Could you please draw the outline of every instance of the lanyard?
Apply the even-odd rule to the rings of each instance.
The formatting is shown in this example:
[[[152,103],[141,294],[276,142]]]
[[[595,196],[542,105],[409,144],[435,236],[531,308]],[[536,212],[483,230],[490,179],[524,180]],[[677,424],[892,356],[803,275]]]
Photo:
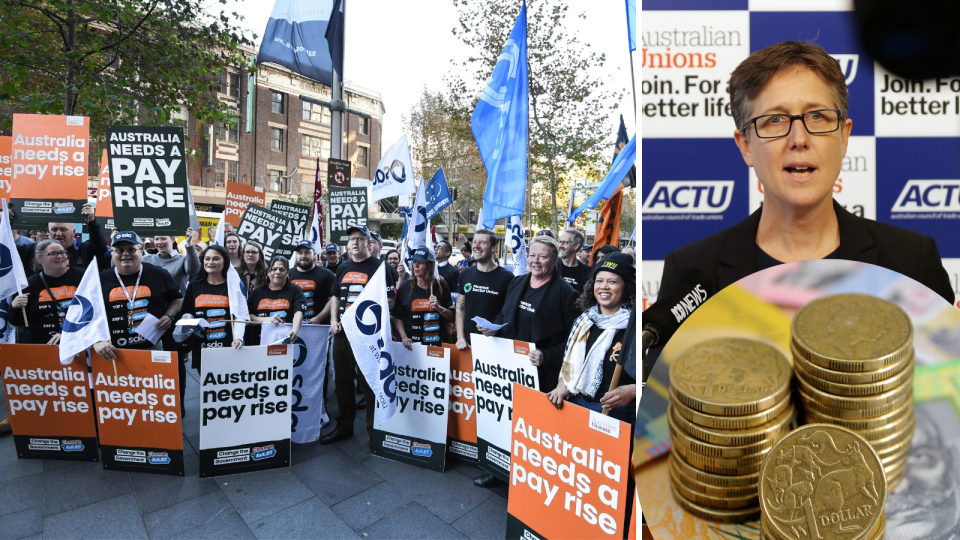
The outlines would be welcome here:
[[[62,322],[60,321],[60,317],[66,317],[66,312],[62,308],[59,300],[55,296],[49,287],[46,281],[43,271],[42,270],[39,274],[42,282],[46,291],[51,297],[52,306],[56,311],[58,315],[57,324],[62,330]]]
[[[115,274],[123,292],[128,301],[128,326],[133,326],[133,315],[131,311],[134,306],[134,301],[136,300],[139,287],[140,280],[142,276],[142,263],[141,265],[135,285],[132,299],[129,295],[126,287],[122,280],[116,267],[114,267]]]

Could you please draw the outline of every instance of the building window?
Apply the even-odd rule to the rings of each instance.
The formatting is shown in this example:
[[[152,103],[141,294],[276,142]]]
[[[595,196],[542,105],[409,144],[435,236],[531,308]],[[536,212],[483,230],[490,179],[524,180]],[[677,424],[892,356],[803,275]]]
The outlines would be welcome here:
[[[271,149],[278,151],[283,151],[283,130],[278,128],[271,128]]]
[[[331,114],[329,108],[315,103],[303,102],[303,120],[315,122],[325,125],[331,125]]]
[[[220,74],[219,79],[220,93],[235,98],[239,98],[239,87],[240,75],[237,73],[224,72]]]
[[[283,94],[278,92],[273,91],[271,97],[271,111],[274,113],[283,113]]]
[[[226,123],[219,123],[217,127],[217,135],[218,139],[228,142],[237,143],[239,139],[239,121],[232,124]]]
[[[319,157],[323,159],[329,159],[331,146],[330,140],[306,135],[302,135],[302,157]]]
[[[359,117],[359,130],[360,134],[369,134],[369,119],[367,118]]]
[[[221,160],[215,160],[216,166],[216,183],[215,187],[225,187],[225,182],[237,182],[238,176],[239,163],[236,161]]]
[[[284,192],[283,179],[280,170],[269,170],[269,187],[270,191],[280,192]]]
[[[368,147],[359,146],[358,149],[358,155],[357,159],[358,167],[366,167],[368,166],[367,162],[368,158]]]

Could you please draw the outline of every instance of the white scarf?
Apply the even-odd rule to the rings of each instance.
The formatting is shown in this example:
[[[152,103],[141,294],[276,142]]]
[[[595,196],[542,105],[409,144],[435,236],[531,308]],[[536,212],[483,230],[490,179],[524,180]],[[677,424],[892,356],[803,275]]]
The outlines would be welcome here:
[[[623,306],[613,315],[602,315],[597,306],[593,306],[581,315],[575,322],[567,342],[561,374],[565,384],[571,394],[583,394],[592,398],[596,395],[603,377],[603,363],[606,352],[610,347],[618,330],[626,328],[630,317],[630,311]],[[590,330],[595,325],[604,330],[589,351],[585,350]]]

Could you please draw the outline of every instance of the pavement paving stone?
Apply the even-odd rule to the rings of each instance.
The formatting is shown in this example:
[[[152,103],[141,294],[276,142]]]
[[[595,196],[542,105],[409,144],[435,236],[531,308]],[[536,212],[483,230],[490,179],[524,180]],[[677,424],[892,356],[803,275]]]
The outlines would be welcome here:
[[[467,538],[463,534],[416,502],[411,502],[361,532],[366,540],[392,539],[403,540],[419,540],[424,538],[454,540]]]
[[[181,533],[199,528],[222,517],[222,515],[231,513],[236,514],[236,510],[224,493],[218,487],[216,491],[157,511],[144,513],[143,520],[152,539],[169,538]]]
[[[507,520],[507,501],[499,497],[491,497],[453,523],[452,526],[473,540],[501,540],[505,536]]]
[[[43,523],[43,533],[46,538],[72,540],[113,538],[134,539],[147,539],[148,535],[138,509],[135,497],[131,492],[122,496],[101,501],[44,518]]]
[[[43,527],[43,521],[42,508],[38,507],[4,515],[0,519],[0,539],[7,540],[16,540],[37,534],[42,533]]]
[[[43,484],[42,473],[31,476],[21,477],[0,483],[0,516],[14,513],[33,508],[43,508]]]
[[[370,438],[366,430],[366,422],[358,416],[354,423],[354,437],[340,441],[332,445],[339,448],[347,455],[360,462],[365,462],[373,457],[369,449]]]
[[[185,414],[182,420],[182,430],[185,437],[191,438],[200,434],[200,399],[184,400]]]
[[[332,510],[338,514],[341,518],[355,530],[361,530],[375,523],[400,508],[413,501],[413,497],[406,491],[388,482],[382,482],[333,506]]]
[[[197,380],[192,377],[187,377],[187,384],[185,389],[184,400],[185,402],[190,400],[199,399],[201,395],[200,386]]]
[[[220,477],[216,479],[219,485],[246,523],[252,523],[310,498],[314,495],[293,473],[289,467]]]
[[[255,537],[239,514],[234,511],[218,515],[214,519],[197,528],[184,532],[172,537],[174,539],[194,540],[198,539],[211,540],[223,540],[246,539],[256,540]]]
[[[132,493],[132,488],[128,473],[115,471],[104,470],[101,463],[80,463],[75,466],[66,467],[44,474],[44,516],[50,516],[91,504]]]
[[[195,453],[184,457],[185,473],[184,477],[143,473],[128,473],[139,504],[140,512],[145,515],[207,494],[220,491],[216,481],[211,478],[199,478],[199,458]]]
[[[292,538],[305,539],[359,539],[353,529],[326,505],[315,496],[305,501],[250,525],[250,529],[259,540]]]
[[[19,459],[16,452],[12,436],[5,436],[0,439],[0,478],[0,482],[5,482],[13,479],[36,475],[43,472],[44,464],[45,460],[29,459]]]
[[[351,458],[340,449],[336,448],[331,451],[301,463],[293,465],[292,469],[297,478],[323,501],[326,505],[333,505],[384,481],[379,475]]]
[[[184,456],[193,455],[198,454],[185,436],[183,439],[183,446]]]
[[[291,465],[305,461],[333,450],[334,445],[320,445],[319,440],[309,443],[301,444],[291,443]],[[327,432],[332,430],[324,428],[321,431],[320,437],[326,436]]]

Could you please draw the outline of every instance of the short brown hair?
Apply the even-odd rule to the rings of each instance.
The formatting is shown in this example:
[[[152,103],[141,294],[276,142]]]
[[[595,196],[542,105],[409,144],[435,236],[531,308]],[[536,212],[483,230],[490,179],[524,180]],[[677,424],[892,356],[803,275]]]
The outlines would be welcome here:
[[[845,81],[845,77],[837,61],[828,54],[822,47],[808,42],[784,41],[754,52],[733,71],[729,85],[733,117],[738,130],[745,129],[754,101],[769,81],[786,68],[794,66],[807,68],[814,72],[829,88],[837,107],[841,112],[844,118],[848,117],[848,92]]]

